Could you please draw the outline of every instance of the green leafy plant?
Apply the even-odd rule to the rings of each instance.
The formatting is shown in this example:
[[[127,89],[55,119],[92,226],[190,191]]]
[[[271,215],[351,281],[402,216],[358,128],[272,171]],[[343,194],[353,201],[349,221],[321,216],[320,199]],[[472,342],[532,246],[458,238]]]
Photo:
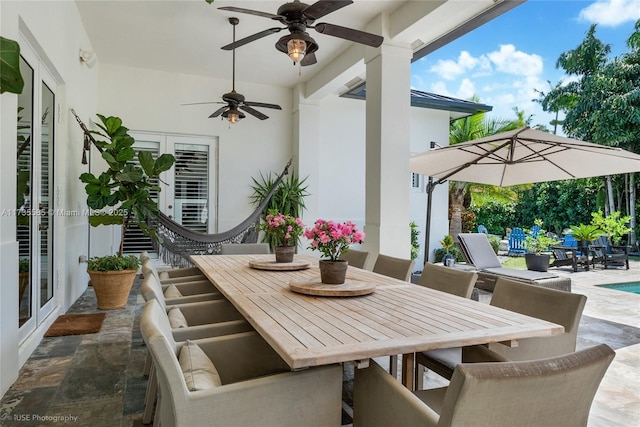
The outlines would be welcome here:
[[[117,256],[122,257],[125,235],[130,225],[135,224],[148,236],[158,240],[157,232],[147,224],[147,220],[156,218],[158,214],[157,202],[152,198],[151,190],[160,191],[160,187],[153,183],[161,173],[170,169],[175,161],[174,155],[162,154],[156,159],[148,152],[142,151],[138,152],[139,167],[131,162],[135,156],[133,145],[135,141],[128,133],[128,129],[123,126],[120,118],[111,116],[107,117],[97,114],[102,124],[97,124],[101,131],[91,131],[91,133],[107,139],[106,141],[96,140],[95,144],[102,152],[102,157],[107,163],[109,168],[96,177],[93,173],[83,173],[79,179],[86,184],[87,206],[102,213],[92,217],[91,226],[106,225],[117,223],[122,224],[121,240]],[[105,212],[106,207],[118,207],[110,212]]]
[[[446,253],[444,248],[438,248],[434,251],[435,255],[434,261],[437,263],[442,262],[444,256],[449,255],[453,256],[458,263],[466,261],[460,250],[457,246],[454,246],[449,249],[449,254]]]
[[[549,248],[553,246],[557,245],[561,242],[557,238],[546,235],[546,230],[542,229],[543,223],[542,219],[535,219],[534,224],[540,228],[538,232],[535,236],[531,234],[526,236],[524,244],[529,253],[540,254],[544,252],[549,251]]]
[[[605,217],[601,211],[592,213],[592,224],[600,228],[601,232],[600,234],[604,234],[608,237],[612,244],[617,245],[619,244],[623,236],[632,231],[632,230],[628,225],[631,218],[630,216],[621,217],[621,213],[618,211],[612,212],[609,216]]]
[[[587,225],[581,223],[580,225],[572,225],[570,228],[570,233],[576,240],[589,242],[597,239],[601,235],[605,233],[600,229],[597,225],[591,224],[585,224]]]
[[[411,242],[411,252],[410,256],[413,261],[419,256],[420,247],[418,238],[420,233],[418,229],[418,226],[414,221],[410,222]]]
[[[450,249],[454,246],[455,243],[453,237],[450,235],[445,235],[443,239],[443,240],[440,241],[440,245],[444,248],[446,254],[449,254]]]
[[[301,217],[302,213],[305,208],[304,197],[308,195],[307,186],[304,185],[306,178],[300,180],[296,174],[292,172],[282,180],[263,211],[262,218],[264,222],[269,212],[279,212],[286,216],[297,218]],[[256,206],[260,205],[265,199],[277,180],[277,176],[275,177],[270,173],[266,176],[261,173],[259,179],[253,178],[251,201]],[[280,243],[271,235],[265,234],[262,241],[269,243],[272,249]]]
[[[19,273],[26,273],[30,271],[30,259],[28,258],[21,258],[19,261]]]
[[[18,42],[0,36],[0,94],[7,92],[12,93],[21,94],[25,85],[20,70],[20,47]]]
[[[93,257],[88,260],[88,265],[87,269],[90,271],[99,271],[104,272],[113,271],[136,270],[140,267],[140,262],[138,258],[132,255],[125,256],[109,255],[110,256]]]

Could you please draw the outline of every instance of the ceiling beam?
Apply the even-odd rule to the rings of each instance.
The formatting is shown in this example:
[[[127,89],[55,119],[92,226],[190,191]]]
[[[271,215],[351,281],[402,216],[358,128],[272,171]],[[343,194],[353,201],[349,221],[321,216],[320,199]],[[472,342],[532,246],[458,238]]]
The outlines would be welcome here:
[[[306,82],[304,96],[308,99],[321,99],[331,93],[336,91],[346,83],[358,75],[365,74],[366,68],[363,60],[364,46],[357,44],[353,44],[344,51]]]

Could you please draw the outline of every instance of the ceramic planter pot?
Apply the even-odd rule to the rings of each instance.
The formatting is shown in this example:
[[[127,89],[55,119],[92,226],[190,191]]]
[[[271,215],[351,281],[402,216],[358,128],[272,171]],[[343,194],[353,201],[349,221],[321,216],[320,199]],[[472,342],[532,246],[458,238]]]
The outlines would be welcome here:
[[[95,291],[97,303],[99,309],[116,309],[126,306],[128,299],[137,271],[138,270],[124,270],[122,271],[111,271],[107,272],[97,271],[88,271],[91,279],[91,283]]]
[[[319,265],[321,278],[321,282],[325,284],[343,284],[346,279],[346,274],[348,266],[348,262],[343,260],[334,261],[326,260],[320,260]]]
[[[544,272],[548,270],[550,258],[550,254],[540,254],[526,253],[525,258],[526,265],[528,270]]]

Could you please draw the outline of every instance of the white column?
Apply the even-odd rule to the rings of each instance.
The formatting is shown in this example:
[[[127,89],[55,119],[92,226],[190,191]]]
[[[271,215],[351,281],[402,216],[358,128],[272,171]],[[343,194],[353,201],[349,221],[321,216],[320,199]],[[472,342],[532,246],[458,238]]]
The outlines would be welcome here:
[[[410,77],[412,52],[410,48],[387,45],[383,45],[378,49],[369,49],[366,59],[366,185],[365,246],[366,250],[402,258],[410,258],[409,158],[410,154]]]
[[[312,227],[315,220],[319,217],[320,171],[319,155],[320,147],[320,106],[316,103],[304,98],[304,84],[300,84],[293,89],[293,151],[294,161],[292,165],[301,180],[306,178],[305,184],[308,188],[309,195],[305,197],[305,207],[302,219],[306,227]],[[306,247],[307,240],[302,239],[302,250]]]

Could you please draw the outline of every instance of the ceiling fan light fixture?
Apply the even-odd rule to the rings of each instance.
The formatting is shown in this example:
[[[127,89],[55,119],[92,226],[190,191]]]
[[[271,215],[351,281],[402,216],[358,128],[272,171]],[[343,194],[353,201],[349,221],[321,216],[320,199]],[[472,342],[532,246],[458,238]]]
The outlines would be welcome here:
[[[288,55],[294,63],[294,64],[300,62],[303,58],[306,52],[307,45],[305,41],[300,39],[290,39],[287,43]]]
[[[304,56],[313,53],[318,50],[318,46],[314,39],[307,33],[302,31],[295,31],[280,38],[276,44],[276,49],[288,55],[294,63],[300,62]]]
[[[234,108],[232,108],[223,113],[222,112],[222,117],[227,119],[230,123],[230,124],[234,124],[238,122],[240,120],[246,117],[242,112]]]

